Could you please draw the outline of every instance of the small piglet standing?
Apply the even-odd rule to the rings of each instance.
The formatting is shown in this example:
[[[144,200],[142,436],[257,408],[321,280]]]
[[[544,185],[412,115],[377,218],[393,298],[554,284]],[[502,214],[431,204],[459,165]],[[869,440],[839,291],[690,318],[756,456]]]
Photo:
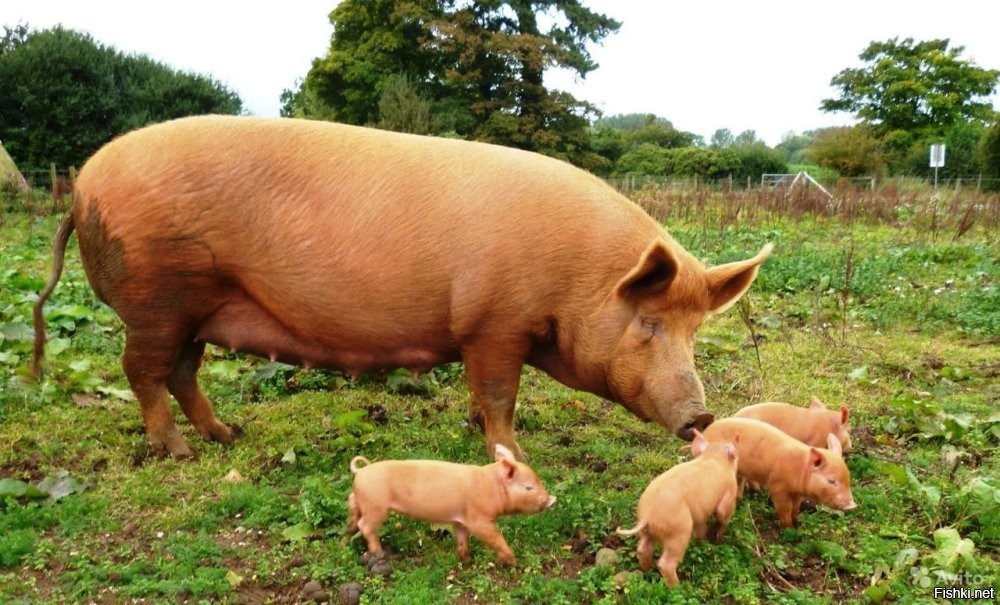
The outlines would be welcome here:
[[[802,442],[813,447],[827,447],[827,434],[832,433],[839,439],[843,452],[849,452],[852,446],[848,420],[849,412],[847,406],[842,406],[837,410],[828,409],[820,399],[813,397],[808,407],[802,407],[780,402],[769,402],[756,404],[745,407],[735,413],[734,417],[757,419],[772,425]]]
[[[618,534],[627,536],[639,534],[638,557],[640,569],[647,572],[652,566],[652,556],[656,541],[662,544],[662,552],[656,566],[667,585],[675,585],[679,582],[677,568],[685,553],[692,534],[704,539],[708,535],[714,543],[718,541],[734,513],[738,490],[736,477],[739,435],[734,435],[728,441],[710,442],[695,429],[695,437],[690,448],[697,458],[674,466],[651,481],[640,497],[637,510],[638,524],[630,530],[616,529]],[[708,520],[714,515],[716,520],[714,528],[709,532]]]
[[[350,469],[354,475],[353,490],[348,499],[349,517],[345,538],[360,531],[366,539],[370,556],[383,552],[376,532],[392,510],[416,519],[433,523],[453,523],[458,553],[463,560],[469,557],[469,533],[485,542],[495,550],[504,564],[515,565],[517,559],[494,523],[499,515],[537,513],[552,506],[556,499],[548,493],[533,470],[525,464],[516,461],[510,450],[498,443],[494,463],[480,466],[429,460],[391,460],[372,463],[360,455],[351,460]]]
[[[706,429],[705,437],[711,441],[732,439],[735,434],[741,436],[737,446],[739,456],[738,473],[740,478],[759,484],[768,489],[783,527],[796,526],[802,499],[806,498],[836,509],[849,510],[856,507],[850,487],[849,471],[842,457],[841,443],[833,433],[827,433],[827,450],[808,446],[771,425],[755,419],[730,417],[715,422]]]

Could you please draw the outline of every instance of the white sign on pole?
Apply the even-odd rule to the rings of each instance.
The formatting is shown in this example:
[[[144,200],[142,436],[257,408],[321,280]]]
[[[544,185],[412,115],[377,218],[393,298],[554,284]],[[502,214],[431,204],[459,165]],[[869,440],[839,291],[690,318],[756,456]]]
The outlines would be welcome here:
[[[944,167],[945,163],[945,144],[933,144],[930,148],[930,162],[929,166],[932,168]]]

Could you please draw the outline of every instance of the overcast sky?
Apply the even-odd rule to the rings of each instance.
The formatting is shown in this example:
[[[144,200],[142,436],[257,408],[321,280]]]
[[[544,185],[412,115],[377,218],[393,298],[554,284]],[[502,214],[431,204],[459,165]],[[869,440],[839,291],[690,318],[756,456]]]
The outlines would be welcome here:
[[[620,30],[591,51],[600,67],[581,81],[555,73],[546,82],[597,105],[607,114],[649,112],[671,120],[677,128],[710,138],[715,129],[728,128],[735,134],[751,128],[770,145],[778,144],[785,133],[853,122],[849,114],[826,114],[817,109],[822,99],[835,95],[829,80],[843,68],[861,65],[857,55],[873,40],[911,37],[917,40],[948,38],[980,67],[1000,69],[1000,39],[996,31],[1000,10],[996,0],[932,2],[925,0],[842,0],[820,3],[789,0],[668,2],[661,0],[584,0],[586,6],[624,22]],[[210,75],[239,94],[250,114],[278,115],[280,93],[306,74],[313,58],[325,55],[333,29],[327,18],[336,0],[287,0],[281,3],[216,0],[156,2],[101,0],[0,0],[0,25],[23,23],[39,29],[61,23],[64,27],[87,32],[98,41],[122,51],[140,53],[178,69]]]

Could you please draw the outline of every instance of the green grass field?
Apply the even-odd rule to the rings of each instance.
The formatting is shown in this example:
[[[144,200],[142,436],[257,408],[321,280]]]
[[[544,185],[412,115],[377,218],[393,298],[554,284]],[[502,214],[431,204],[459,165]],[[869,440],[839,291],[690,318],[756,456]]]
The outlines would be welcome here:
[[[306,582],[317,581],[335,602],[340,584],[359,583],[362,603],[769,603],[932,602],[934,586],[996,588],[1000,580],[1000,248],[990,216],[997,200],[962,202],[982,206],[970,220],[950,198],[895,197],[887,214],[774,208],[760,197],[639,192],[636,198],[663,219],[680,242],[711,264],[746,257],[771,240],[777,246],[744,303],[706,322],[699,334],[697,361],[710,408],[722,417],[751,402],[779,400],[805,405],[813,395],[851,410],[854,450],[847,458],[858,508],[845,513],[822,509],[803,514],[798,529],[781,529],[765,493],[745,496],[721,544],[693,541],[680,568],[681,586],[668,590],[657,573],[621,574],[636,571],[635,540],[615,535],[615,527],[632,527],[638,498],[650,479],[686,457],[678,440],[657,426],[642,423],[620,406],[565,388],[534,369],[525,368],[517,413],[518,440],[558,503],[539,515],[501,518],[498,524],[520,561],[517,570],[498,566],[494,552],[473,538],[471,561],[459,561],[452,532],[394,515],[381,529],[393,573],[371,575],[362,561],[363,538],[342,545],[351,458],[431,458],[486,464],[483,436],[465,427],[468,395],[460,365],[445,366],[416,381],[401,372],[351,383],[337,372],[308,371],[210,349],[200,378],[221,419],[245,431],[233,447],[201,442],[176,409],[181,431],[199,454],[193,462],[152,456],[120,365],[122,326],[112,311],[95,301],[71,242],[65,274],[47,309],[49,340],[44,379],[34,383],[26,375],[31,345],[31,305],[48,274],[57,216],[10,209],[0,219],[0,603],[96,602],[306,603]],[[594,565],[600,548],[618,555],[608,566]]]

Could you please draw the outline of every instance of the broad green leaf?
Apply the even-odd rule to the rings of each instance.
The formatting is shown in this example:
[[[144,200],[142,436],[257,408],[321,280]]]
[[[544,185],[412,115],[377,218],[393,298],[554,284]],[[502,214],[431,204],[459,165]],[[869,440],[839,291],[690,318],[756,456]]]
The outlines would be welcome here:
[[[135,397],[130,389],[123,389],[107,385],[97,387],[97,391],[103,394],[112,396],[124,401],[134,401]]]
[[[0,498],[6,497],[36,499],[42,499],[48,496],[46,493],[31,485],[23,481],[8,478],[0,479]]]
[[[61,470],[52,475],[47,476],[38,483],[38,489],[47,494],[50,500],[57,501],[69,495],[84,491],[89,487],[89,483],[80,480],[71,476],[66,470]]]
[[[847,377],[849,380],[856,381],[867,380],[869,373],[868,366],[866,365],[854,369],[848,373]]]
[[[29,325],[22,322],[11,322],[0,325],[0,334],[2,334],[5,340],[11,341],[30,342],[34,341],[34,329]]]
[[[66,338],[52,338],[46,344],[46,355],[49,357],[56,357],[65,351],[70,347],[71,343],[70,339]]]
[[[86,306],[78,304],[72,305],[64,305],[52,308],[46,315],[47,320],[52,320],[65,317],[75,320],[92,320],[94,316],[94,311],[90,308]]]
[[[229,569],[226,576],[227,580],[231,587],[235,589],[241,585],[244,577]]]
[[[295,464],[297,459],[294,449],[294,447],[290,447],[284,454],[281,459],[281,463],[291,464]]]
[[[963,560],[967,563],[972,562],[975,551],[975,546],[972,540],[962,538],[957,530],[951,527],[945,527],[937,530],[933,533],[936,550],[931,557],[939,568],[949,571],[955,571]]]
[[[286,528],[282,531],[283,538],[291,542],[298,542],[307,539],[313,532],[312,526],[308,523],[303,522]]]

